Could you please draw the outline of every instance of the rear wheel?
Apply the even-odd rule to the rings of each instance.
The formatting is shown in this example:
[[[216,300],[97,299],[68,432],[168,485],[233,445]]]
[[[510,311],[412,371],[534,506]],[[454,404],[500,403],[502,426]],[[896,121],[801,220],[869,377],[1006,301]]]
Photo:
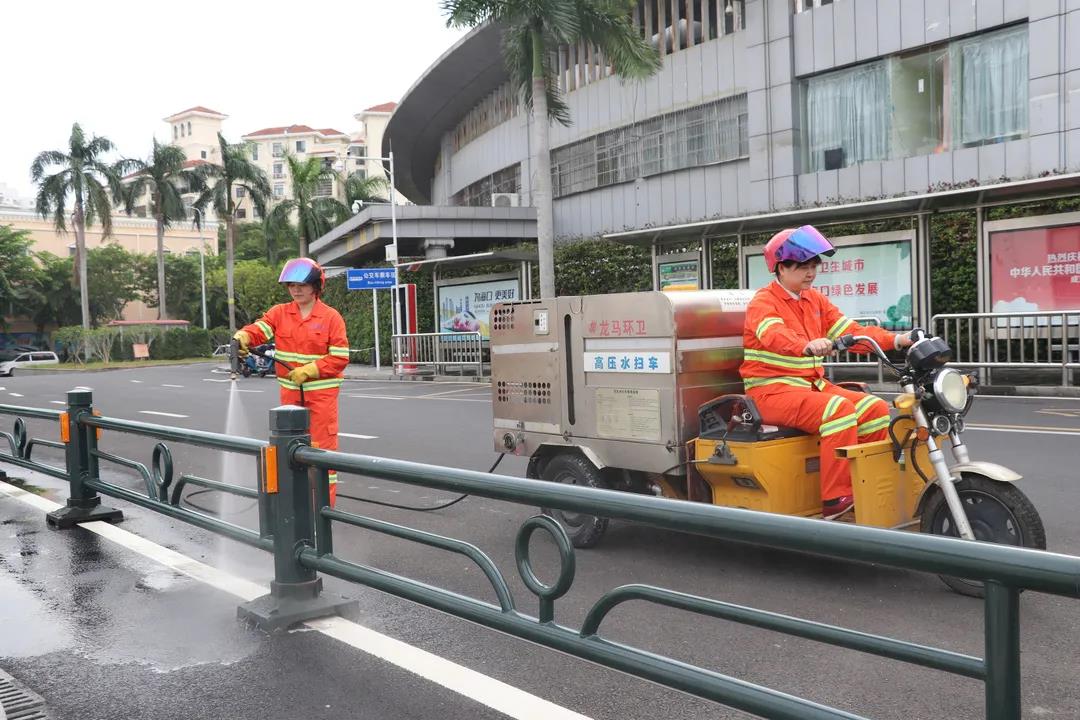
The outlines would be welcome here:
[[[609,489],[601,474],[588,460],[577,454],[566,453],[556,456],[547,462],[540,477],[546,481],[604,489]],[[596,516],[549,508],[541,508],[542,512],[556,520],[566,532],[574,547],[579,548],[589,548],[594,546],[600,541],[608,526],[609,519]]]
[[[1023,492],[1013,484],[996,481],[982,475],[966,474],[955,485],[976,540],[1039,549],[1046,549],[1045,529],[1037,510]],[[926,505],[921,520],[921,529],[923,533],[955,537],[960,536],[943,494],[939,489]],[[950,576],[940,576],[944,583],[958,593],[974,597],[984,597],[984,583]]]

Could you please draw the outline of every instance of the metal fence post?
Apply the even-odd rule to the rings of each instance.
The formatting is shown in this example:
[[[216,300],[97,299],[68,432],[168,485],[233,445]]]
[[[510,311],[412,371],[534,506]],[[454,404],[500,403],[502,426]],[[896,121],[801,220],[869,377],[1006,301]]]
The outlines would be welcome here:
[[[300,551],[315,545],[313,491],[309,478],[308,468],[292,462],[291,453],[297,446],[310,444],[308,409],[289,405],[270,410],[270,445],[259,490],[260,496],[269,495],[270,532],[273,538],[275,575],[270,593],[238,607],[238,616],[270,632],[280,631],[305,620],[328,615],[349,613],[357,609],[356,601],[322,594],[322,578],[300,562]]]
[[[987,720],[1021,720],[1019,614],[1019,590],[988,580],[985,584],[985,650],[986,674],[985,695]]]
[[[72,390],[67,393],[67,409],[60,422],[67,424],[62,427],[62,436],[65,440],[65,458],[69,484],[69,497],[65,507],[47,514],[47,524],[63,530],[84,522],[97,521],[120,522],[123,518],[123,513],[117,509],[101,505],[101,499],[96,490],[86,485],[86,481],[98,476],[98,463],[91,451],[96,447],[96,429],[81,425],[79,421],[82,416],[92,414],[92,392],[88,390]]]

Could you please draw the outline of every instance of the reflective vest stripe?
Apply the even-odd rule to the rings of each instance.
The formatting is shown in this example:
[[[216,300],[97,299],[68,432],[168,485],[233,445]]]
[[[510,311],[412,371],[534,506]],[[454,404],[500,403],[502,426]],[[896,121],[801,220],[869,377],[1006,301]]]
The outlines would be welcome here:
[[[329,354],[338,357],[342,357],[349,358],[349,348],[340,346],[329,346]]]
[[[276,358],[290,362],[299,362],[304,363],[313,362],[325,357],[325,355],[319,354],[304,354],[278,350],[274,352]]]
[[[818,357],[804,357],[788,356],[757,349],[744,349],[744,360],[759,362],[764,364],[787,368],[800,369],[813,369],[823,366],[823,360]]]
[[[810,381],[802,378],[787,376],[782,377],[754,378],[744,379],[744,388],[748,390],[756,387],[773,384],[784,384],[797,387],[805,388],[809,388],[813,386]]]
[[[303,384],[303,388],[305,392],[322,390],[327,389],[339,388],[343,382],[343,378],[329,378],[331,379],[313,380],[309,381]],[[278,377],[278,382],[281,387],[292,390],[297,390],[301,389],[301,385],[290,381],[285,378]]]

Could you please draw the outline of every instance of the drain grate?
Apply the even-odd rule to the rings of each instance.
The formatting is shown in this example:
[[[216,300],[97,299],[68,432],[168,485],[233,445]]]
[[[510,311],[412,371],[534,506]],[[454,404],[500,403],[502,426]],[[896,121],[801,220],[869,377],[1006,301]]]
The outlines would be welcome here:
[[[8,674],[0,670],[0,706],[3,710],[0,717],[6,716],[6,720],[48,720],[49,716],[44,706],[44,699],[26,689]]]

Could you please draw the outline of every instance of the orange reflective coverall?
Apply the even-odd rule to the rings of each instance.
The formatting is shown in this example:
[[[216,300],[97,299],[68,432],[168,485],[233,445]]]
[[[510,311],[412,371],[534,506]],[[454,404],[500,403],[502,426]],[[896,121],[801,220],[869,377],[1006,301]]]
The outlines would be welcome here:
[[[313,444],[323,449],[334,450],[338,449],[338,397],[344,371],[349,359],[349,348],[344,320],[336,310],[317,299],[308,318],[302,318],[299,307],[294,301],[273,306],[256,322],[241,329],[251,337],[251,346],[274,341],[276,358],[284,361],[293,368],[314,362],[319,369],[319,378],[303,383],[305,404],[310,413],[310,431]],[[288,380],[288,372],[280,363],[274,363],[280,391],[280,399],[283,404],[300,405],[299,385]],[[329,475],[331,504],[336,503],[337,473],[332,470]]]
[[[886,438],[890,411],[885,401],[872,395],[842,389],[824,379],[823,358],[806,356],[803,351],[809,341],[820,338],[835,339],[845,334],[869,335],[885,350],[895,349],[895,335],[878,327],[864,327],[845,317],[832,302],[815,290],[805,290],[795,297],[775,280],[756,293],[746,310],[744,332],[744,360],[740,369],[747,395],[756,403],[764,422],[792,427],[821,436],[820,478],[823,501],[853,495],[848,460],[835,457],[837,448]],[[855,346],[851,351],[867,353],[869,348]]]

